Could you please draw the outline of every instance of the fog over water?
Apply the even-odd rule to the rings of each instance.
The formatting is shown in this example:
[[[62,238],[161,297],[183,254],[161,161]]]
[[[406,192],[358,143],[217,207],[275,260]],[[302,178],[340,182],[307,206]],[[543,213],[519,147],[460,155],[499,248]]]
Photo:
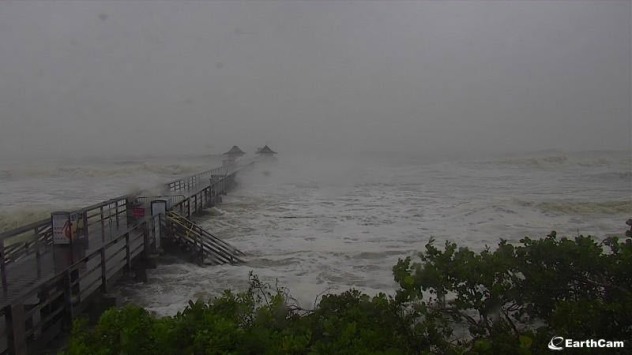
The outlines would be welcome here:
[[[262,165],[239,176],[240,185],[201,225],[248,253],[246,265],[203,268],[165,256],[146,284],[128,283],[119,290],[121,298],[166,315],[180,310],[189,299],[217,294],[226,287],[244,287],[250,269],[266,280],[288,286],[303,306],[310,306],[319,293],[357,287],[368,292],[393,291],[391,268],[397,259],[420,250],[431,237],[479,249],[505,238],[514,242],[527,235],[539,237],[554,229],[563,235],[594,234],[599,238],[622,233],[632,212],[632,7],[631,1],[330,1],[215,1],[211,2],[31,1],[0,3],[0,231],[49,216],[50,211],[80,207],[140,189],[151,189],[159,184],[222,164],[218,156],[236,143],[252,157],[255,148],[267,144],[280,153],[276,164]]]
[[[462,156],[558,148],[567,150],[630,149],[631,5],[630,1],[561,1],[269,2],[206,2],[31,1],[0,2],[0,156],[52,157],[219,152],[236,143],[250,149],[268,142],[283,151],[387,151],[423,153],[430,156]]]

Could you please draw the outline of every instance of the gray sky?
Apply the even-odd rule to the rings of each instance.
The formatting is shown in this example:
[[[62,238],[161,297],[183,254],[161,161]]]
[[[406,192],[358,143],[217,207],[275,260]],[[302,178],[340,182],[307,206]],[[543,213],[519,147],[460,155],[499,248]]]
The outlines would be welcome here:
[[[236,143],[247,149],[267,143],[281,152],[320,149],[343,149],[351,151],[413,151],[438,153],[499,152],[541,149],[628,149],[631,141],[631,35],[632,1],[560,1],[340,2],[326,1],[244,2],[55,1],[0,2],[0,156],[29,156],[137,152],[223,152]]]

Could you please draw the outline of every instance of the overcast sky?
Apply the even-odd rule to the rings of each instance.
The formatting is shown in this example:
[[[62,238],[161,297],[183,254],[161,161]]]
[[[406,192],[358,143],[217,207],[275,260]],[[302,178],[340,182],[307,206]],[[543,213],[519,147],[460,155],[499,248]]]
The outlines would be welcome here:
[[[293,1],[275,2],[185,2],[176,0],[160,2],[138,1],[0,2],[0,156],[29,156],[134,152],[196,152],[220,153],[237,144],[248,150],[267,143],[280,152],[325,149],[344,149],[348,151],[497,152],[544,149],[629,149],[631,138],[631,83],[632,1],[524,1],[376,2]]]

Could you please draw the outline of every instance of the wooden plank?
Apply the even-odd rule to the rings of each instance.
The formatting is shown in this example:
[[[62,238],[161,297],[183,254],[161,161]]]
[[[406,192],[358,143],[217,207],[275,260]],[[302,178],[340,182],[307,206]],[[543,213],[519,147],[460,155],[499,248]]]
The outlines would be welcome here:
[[[132,248],[131,247],[130,256],[132,260],[144,251],[144,247],[143,243],[139,243],[139,244]]]
[[[97,272],[100,268],[101,264],[100,255],[96,255],[92,257],[91,258],[91,259],[86,262],[85,268],[80,275],[80,279],[94,272]]]
[[[109,259],[120,253],[125,251],[125,241],[123,240],[119,240],[105,248],[105,251],[106,259]]]
[[[111,258],[107,260],[106,270],[106,274],[108,273],[112,270],[116,268],[117,270],[120,269],[124,268],[126,265],[126,256],[123,252],[122,254],[120,254],[116,257]]]
[[[90,283],[88,283],[81,288],[80,295],[81,299],[86,299],[90,297],[94,293],[100,290],[100,289],[102,285],[101,279],[102,278],[98,277],[93,279]]]
[[[37,344],[39,348],[45,348],[45,345],[49,343],[57,337],[62,332],[63,319],[59,318],[52,323],[48,325],[37,340]]]
[[[42,300],[34,307],[25,313],[25,318],[29,319],[28,318],[32,316],[37,312],[43,312],[41,311],[54,302],[58,300],[59,297],[63,295],[63,290],[55,289],[48,292],[47,293],[43,300]]]
[[[82,299],[84,295],[85,297],[83,290],[85,289],[90,285],[96,282],[98,282],[100,286],[102,282],[102,270],[101,265],[98,265],[98,267],[94,269],[91,273],[87,274],[84,274],[80,280],[79,285],[81,295],[82,293]]]
[[[25,329],[24,308],[22,304],[14,304],[9,307],[9,312],[7,313],[7,317],[9,328],[8,347],[10,352],[16,355],[27,355],[27,346],[26,342]]]
[[[114,284],[122,277],[124,273],[123,274],[122,270],[117,271],[119,272],[114,272],[109,275],[108,276],[108,282],[112,284]]]
[[[3,314],[0,318],[0,354],[4,354],[8,353],[8,338],[7,327],[8,329],[7,323],[6,316]]]

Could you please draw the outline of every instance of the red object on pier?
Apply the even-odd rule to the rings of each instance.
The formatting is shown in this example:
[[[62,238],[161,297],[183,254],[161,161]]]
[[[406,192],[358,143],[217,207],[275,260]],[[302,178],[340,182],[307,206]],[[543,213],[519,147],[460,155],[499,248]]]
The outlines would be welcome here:
[[[145,208],[141,206],[137,206],[139,207],[133,207],[132,212],[132,216],[135,218],[143,218],[145,215]]]

